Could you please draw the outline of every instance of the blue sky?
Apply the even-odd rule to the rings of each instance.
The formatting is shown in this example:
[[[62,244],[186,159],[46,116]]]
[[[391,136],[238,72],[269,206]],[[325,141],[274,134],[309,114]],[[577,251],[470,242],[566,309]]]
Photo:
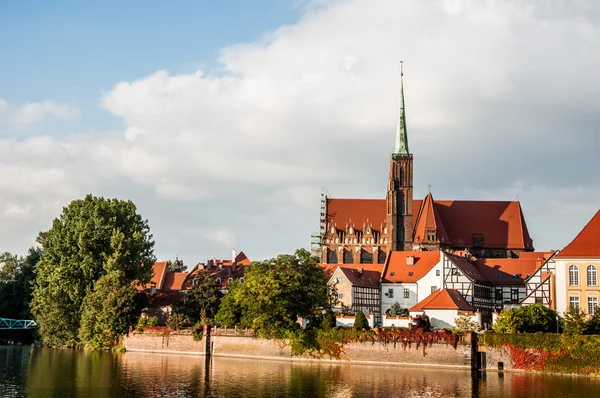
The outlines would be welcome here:
[[[397,115],[400,59],[404,61],[408,136],[415,161],[415,198],[423,198],[430,182],[435,199],[520,200],[536,250],[560,249],[568,243],[599,208],[600,178],[593,161],[600,151],[597,127],[600,123],[600,4],[593,0],[575,2],[443,0],[261,0],[216,2],[116,1],[0,1],[0,249],[22,254],[70,201],[88,194],[133,200],[153,231],[158,259],[181,258],[188,264],[220,256],[229,257],[232,247],[246,252],[251,259],[261,259],[307,246],[318,227],[319,199],[322,186],[334,197],[384,198],[390,154],[393,150]]]
[[[76,104],[90,117],[94,116],[94,128],[113,127],[117,121],[106,112],[97,111],[99,92],[110,89],[117,81],[141,78],[157,70],[166,69],[174,73],[188,73],[196,70],[213,68],[220,49],[232,44],[259,39],[264,34],[283,25],[296,22],[303,11],[298,0],[258,0],[250,2],[241,0],[215,1],[85,1],[7,1],[0,2],[0,45],[3,55],[0,64],[0,93],[3,98],[18,103],[49,99]]]

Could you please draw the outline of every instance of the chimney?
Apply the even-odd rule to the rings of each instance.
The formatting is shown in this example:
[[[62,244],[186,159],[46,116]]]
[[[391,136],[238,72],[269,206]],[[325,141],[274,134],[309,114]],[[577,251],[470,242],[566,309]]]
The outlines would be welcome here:
[[[410,255],[411,256],[406,256],[406,266],[413,266],[414,264],[414,256]]]
[[[236,267],[236,260],[237,254],[235,248],[233,248],[232,251],[232,267],[234,271]]]

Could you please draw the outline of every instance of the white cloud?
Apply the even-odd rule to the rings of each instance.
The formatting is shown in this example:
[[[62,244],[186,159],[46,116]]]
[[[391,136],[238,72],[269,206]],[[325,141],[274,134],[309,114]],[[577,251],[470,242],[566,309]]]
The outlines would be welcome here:
[[[0,98],[0,124],[17,125],[29,125],[40,121],[49,116],[65,119],[76,117],[79,112],[73,107],[47,100],[41,102],[27,103],[21,106],[14,106],[10,104],[4,99]]]
[[[318,196],[322,185],[334,196],[384,197],[388,157],[392,150],[398,108],[399,60],[405,60],[405,89],[410,148],[415,154],[415,189],[417,196],[424,194],[430,181],[438,198],[486,198],[513,199],[513,192],[522,200],[532,235],[541,250],[567,243],[589,209],[591,218],[600,178],[590,163],[600,149],[596,128],[600,123],[597,94],[600,90],[599,11],[594,2],[476,1],[382,1],[356,0],[311,3],[301,21],[269,33],[259,41],[222,48],[218,70],[176,75],[160,70],[142,79],[121,82],[101,95],[100,105],[123,122],[123,131],[82,136],[32,137],[24,141],[0,140],[0,170],[5,180],[0,182],[0,207],[7,218],[16,204],[45,225],[70,200],[87,192],[133,198],[152,225],[159,256],[188,255],[187,263],[228,251],[234,243],[253,259],[307,245],[310,233],[318,229]],[[48,115],[67,117],[68,110],[48,101],[15,109],[0,99],[0,120],[32,122]],[[32,220],[31,229],[43,228]]]

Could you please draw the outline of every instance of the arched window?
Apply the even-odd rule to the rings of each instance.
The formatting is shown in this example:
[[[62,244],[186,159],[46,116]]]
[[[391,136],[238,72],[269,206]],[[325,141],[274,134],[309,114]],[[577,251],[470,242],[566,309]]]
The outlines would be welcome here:
[[[348,250],[347,249],[344,253],[343,263],[346,264],[352,264],[354,263],[353,259],[352,252]]]
[[[590,286],[597,286],[597,270],[595,266],[590,264],[587,268],[587,285]]]
[[[378,255],[378,263],[380,264],[384,264],[386,259],[386,253],[384,251],[380,251]]]
[[[577,266],[573,265],[572,264],[569,268],[569,285],[574,286],[580,285],[579,284],[579,271]]]
[[[371,253],[367,252],[366,250],[362,250],[361,252],[361,256],[360,261],[362,264],[370,264],[373,262],[373,258]]]
[[[332,264],[336,264],[338,263],[338,259],[337,252],[334,250],[328,250],[328,252],[327,263]]]

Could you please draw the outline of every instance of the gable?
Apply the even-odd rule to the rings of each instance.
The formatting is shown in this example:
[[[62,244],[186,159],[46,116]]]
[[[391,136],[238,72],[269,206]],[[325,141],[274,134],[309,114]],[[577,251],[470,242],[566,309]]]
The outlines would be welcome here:
[[[566,246],[556,257],[559,258],[596,257],[600,257],[600,209],[595,215],[576,237],[573,241]]]

